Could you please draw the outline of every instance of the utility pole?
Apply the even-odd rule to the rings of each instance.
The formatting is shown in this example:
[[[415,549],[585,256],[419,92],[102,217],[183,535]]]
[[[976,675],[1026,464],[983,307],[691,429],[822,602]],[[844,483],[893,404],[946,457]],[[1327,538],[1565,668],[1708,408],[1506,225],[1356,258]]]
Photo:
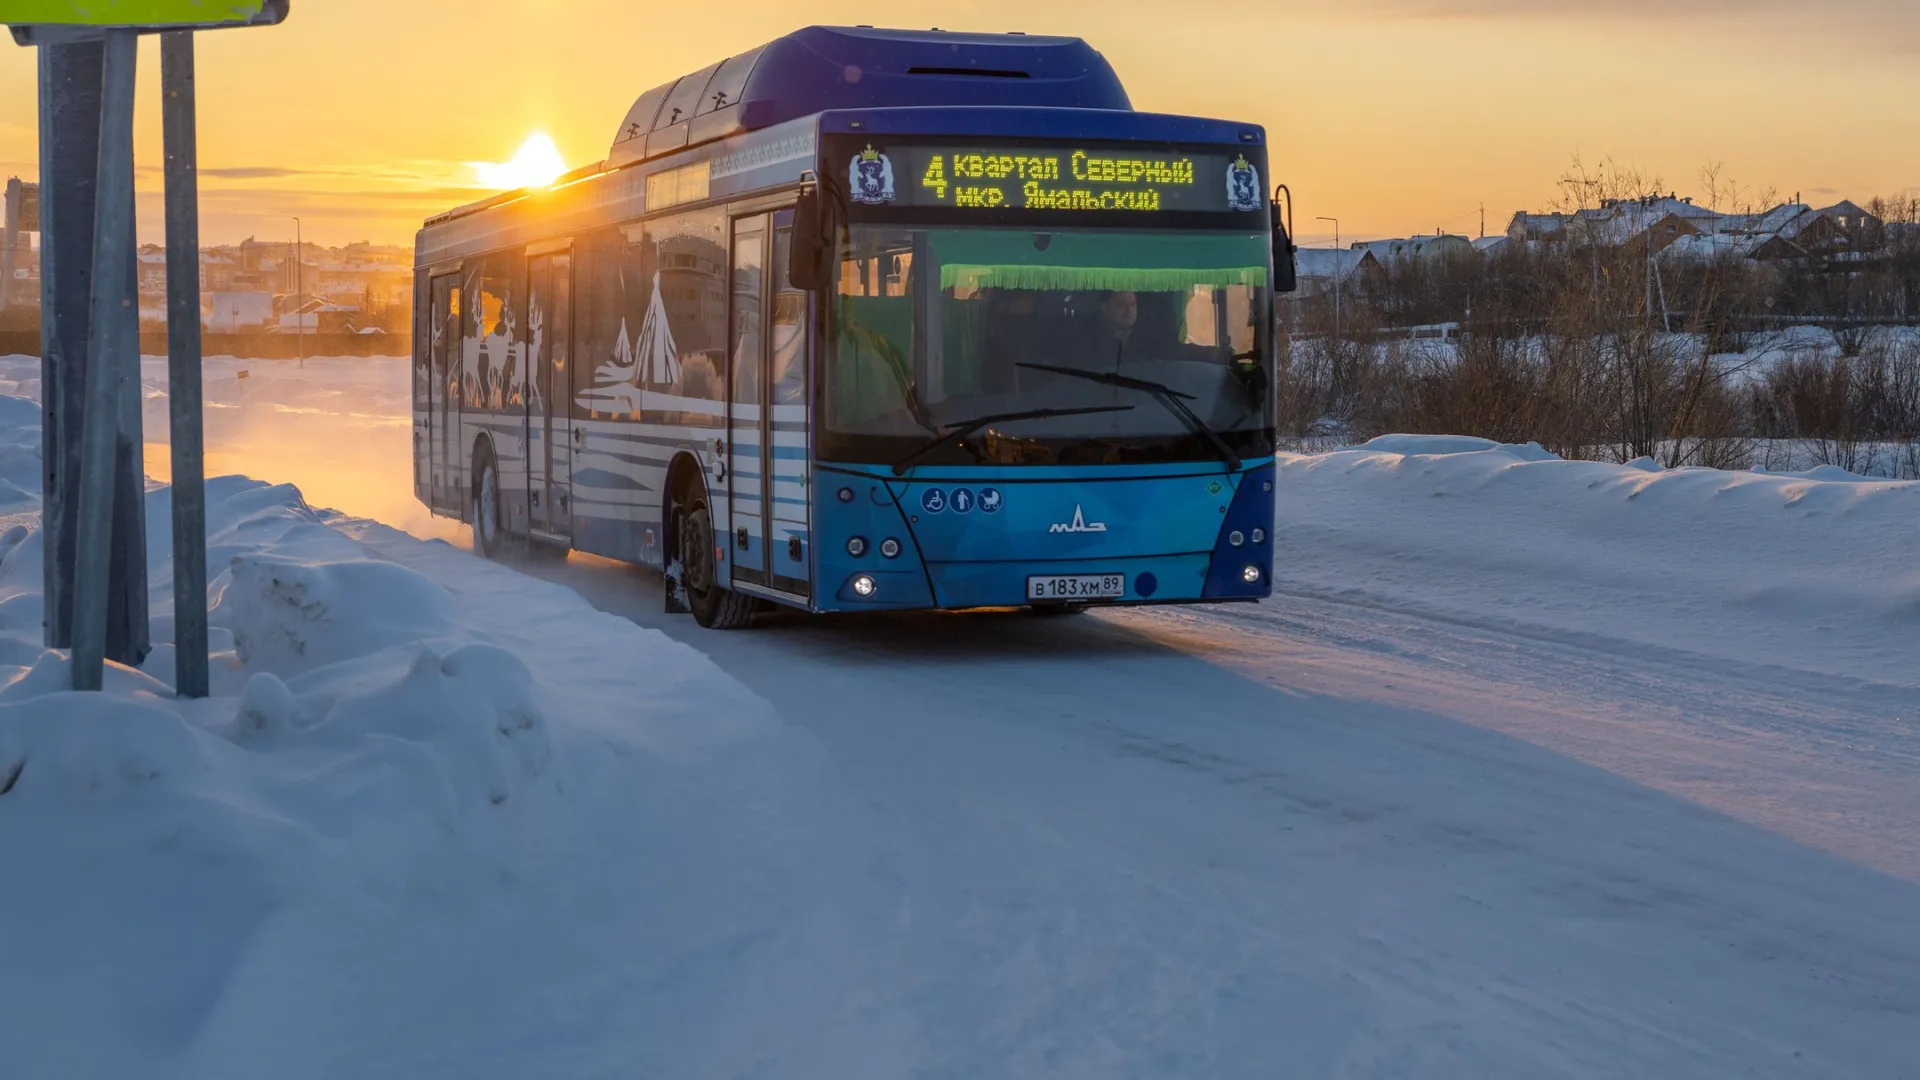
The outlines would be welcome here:
[[[1319,216],[1315,219],[1332,222],[1334,227],[1334,249],[1336,253],[1334,282],[1335,286],[1335,342],[1343,341],[1341,309],[1341,292],[1345,258],[1340,241],[1339,220],[1334,217]]]

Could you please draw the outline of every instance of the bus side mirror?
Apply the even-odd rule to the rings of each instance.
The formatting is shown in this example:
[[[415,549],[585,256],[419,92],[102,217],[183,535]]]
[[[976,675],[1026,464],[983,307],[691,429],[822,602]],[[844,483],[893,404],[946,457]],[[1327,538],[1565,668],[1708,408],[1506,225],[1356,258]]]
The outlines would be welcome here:
[[[793,286],[802,290],[817,291],[826,289],[831,282],[832,252],[831,236],[824,212],[824,201],[817,185],[802,190],[794,210],[794,224],[789,258],[788,279]]]
[[[1297,287],[1297,272],[1294,246],[1280,215],[1278,201],[1273,204],[1273,235],[1272,240],[1274,268],[1274,291],[1279,294],[1293,293]]]

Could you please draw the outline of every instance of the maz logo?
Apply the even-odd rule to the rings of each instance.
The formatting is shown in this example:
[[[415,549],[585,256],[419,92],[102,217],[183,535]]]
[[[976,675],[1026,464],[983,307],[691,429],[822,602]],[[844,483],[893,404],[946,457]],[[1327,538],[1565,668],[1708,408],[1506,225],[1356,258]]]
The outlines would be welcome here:
[[[1055,523],[1049,526],[1049,533],[1103,533],[1107,531],[1107,525],[1103,522],[1087,522],[1084,517],[1082,507],[1077,504],[1070,523]]]

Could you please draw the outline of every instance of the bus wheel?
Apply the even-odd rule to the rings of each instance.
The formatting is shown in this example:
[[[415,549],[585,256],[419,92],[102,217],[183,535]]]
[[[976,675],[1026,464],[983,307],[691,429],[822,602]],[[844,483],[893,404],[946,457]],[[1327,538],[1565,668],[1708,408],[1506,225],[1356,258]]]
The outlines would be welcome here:
[[[484,447],[477,454],[474,504],[471,515],[472,538],[474,551],[490,559],[498,559],[505,549],[500,522],[500,505],[498,472],[494,456],[490,448]]]
[[[700,626],[712,629],[735,629],[748,625],[758,606],[755,599],[717,585],[713,531],[710,511],[704,497],[696,496],[694,501],[682,518],[680,544],[683,569],[683,583],[691,610]]]

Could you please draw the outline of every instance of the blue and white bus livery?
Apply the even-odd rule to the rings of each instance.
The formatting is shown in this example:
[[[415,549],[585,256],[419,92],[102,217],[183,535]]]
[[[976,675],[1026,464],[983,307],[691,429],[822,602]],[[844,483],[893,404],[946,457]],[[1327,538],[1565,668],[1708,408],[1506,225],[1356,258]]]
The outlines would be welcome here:
[[[710,627],[740,626],[768,603],[821,612],[1022,605],[1071,612],[1090,605],[1249,601],[1271,594],[1273,495],[1273,294],[1293,288],[1292,247],[1267,188],[1265,134],[1255,125],[1135,112],[1106,60],[1078,39],[810,27],[647,92],[626,115],[608,159],[544,189],[511,193],[428,220],[417,238],[415,365],[415,492],[434,512],[471,522],[476,550],[575,549],[666,570],[669,598]]]

